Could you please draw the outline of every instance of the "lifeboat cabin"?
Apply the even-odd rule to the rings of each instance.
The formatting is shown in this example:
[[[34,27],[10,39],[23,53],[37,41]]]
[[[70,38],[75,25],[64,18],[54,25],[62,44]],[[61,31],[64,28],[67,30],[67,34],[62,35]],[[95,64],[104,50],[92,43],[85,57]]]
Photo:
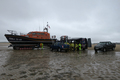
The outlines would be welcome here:
[[[29,37],[29,38],[42,39],[50,39],[50,34],[47,32],[34,31],[30,32],[26,35],[20,35],[22,36]]]

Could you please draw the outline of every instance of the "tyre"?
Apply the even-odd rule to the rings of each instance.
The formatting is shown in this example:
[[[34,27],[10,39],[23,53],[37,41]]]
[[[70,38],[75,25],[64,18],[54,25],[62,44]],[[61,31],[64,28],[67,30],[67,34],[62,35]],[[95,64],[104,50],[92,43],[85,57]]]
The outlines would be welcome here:
[[[19,47],[15,47],[17,51],[18,50],[21,49]]]
[[[85,48],[82,49],[85,50]]]
[[[114,51],[115,49],[113,46],[112,50]]]
[[[106,52],[108,50],[105,48],[103,48],[103,52]]]
[[[53,48],[50,48],[51,51],[53,51]]]
[[[58,48],[58,51],[61,52],[61,50],[62,49]]]
[[[66,53],[68,50],[65,50]]]
[[[13,46],[13,49],[16,50],[16,48],[17,47]]]
[[[14,46],[13,49],[15,50],[19,50],[20,48],[21,47]]]
[[[32,47],[32,50],[34,50],[34,47]]]
[[[96,52],[97,52],[96,48],[95,51]]]

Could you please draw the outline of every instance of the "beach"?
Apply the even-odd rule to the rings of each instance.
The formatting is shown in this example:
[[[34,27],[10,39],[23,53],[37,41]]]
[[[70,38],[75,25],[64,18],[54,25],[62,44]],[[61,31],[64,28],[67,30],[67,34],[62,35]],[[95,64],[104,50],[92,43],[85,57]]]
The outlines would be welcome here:
[[[99,51],[96,53],[95,54],[94,47],[96,45],[92,45],[92,47],[84,51],[72,51],[64,52],[50,51],[49,47],[44,47],[44,49],[25,50],[13,50],[12,48],[8,48],[8,47],[10,43],[6,43],[6,42],[4,43],[0,43],[0,80],[120,80],[120,45],[117,44],[115,49],[113,52],[112,50],[105,52]]]

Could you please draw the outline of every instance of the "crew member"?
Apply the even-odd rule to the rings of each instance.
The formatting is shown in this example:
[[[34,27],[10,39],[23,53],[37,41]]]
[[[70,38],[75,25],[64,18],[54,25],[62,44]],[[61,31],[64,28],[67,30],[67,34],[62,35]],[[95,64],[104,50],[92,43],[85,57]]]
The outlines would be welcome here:
[[[79,42],[79,50],[81,50],[81,44]]]
[[[75,50],[77,50],[78,45],[76,43],[75,46]]]
[[[41,47],[43,50],[43,44],[42,42],[42,47]]]
[[[73,51],[74,49],[74,43],[71,43],[72,49]]]
[[[43,50],[43,43],[40,43],[40,46]]]

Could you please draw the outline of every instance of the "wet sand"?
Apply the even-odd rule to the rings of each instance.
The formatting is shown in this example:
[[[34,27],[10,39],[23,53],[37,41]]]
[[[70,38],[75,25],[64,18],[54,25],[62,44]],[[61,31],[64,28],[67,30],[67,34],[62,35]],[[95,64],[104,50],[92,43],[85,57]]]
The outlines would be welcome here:
[[[113,51],[104,52],[100,51],[97,53],[96,54],[92,48],[89,48],[88,50],[82,51],[72,51],[64,52],[50,51],[49,48],[42,49],[28,50],[13,50],[12,48],[8,48],[8,43],[1,43],[0,46],[0,80],[120,80],[120,50],[118,48]]]

